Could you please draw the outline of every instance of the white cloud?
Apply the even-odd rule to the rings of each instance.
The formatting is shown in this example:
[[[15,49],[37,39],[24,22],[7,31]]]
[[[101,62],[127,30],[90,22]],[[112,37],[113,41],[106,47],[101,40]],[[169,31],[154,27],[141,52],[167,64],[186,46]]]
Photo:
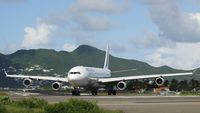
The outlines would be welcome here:
[[[131,42],[134,48],[137,49],[156,48],[162,46],[163,46],[168,43],[162,43],[165,42],[164,40],[159,37],[157,33],[149,31],[144,31],[143,34],[143,36],[132,39],[131,38]]]
[[[145,48],[151,49],[153,48],[156,50],[152,53],[148,53],[147,57],[146,55],[146,60],[151,64],[155,66],[159,66],[166,65],[176,68],[183,69],[192,69],[200,66],[200,50],[197,49],[200,48],[200,13],[190,13],[182,11],[178,5],[178,4],[177,0],[141,0],[148,6],[149,10],[149,15],[153,23],[158,27],[159,31],[158,35],[154,34],[152,35],[147,33],[147,37],[137,40],[138,44],[142,44],[141,46]],[[159,46],[154,46],[157,45]]]
[[[181,11],[177,4],[177,1],[175,0],[143,0],[145,4],[149,7],[149,12],[152,22],[156,24],[160,31],[160,38],[165,38],[166,40],[170,40],[176,42],[200,42],[200,24],[199,15],[198,13],[192,14],[194,13],[188,13]]]
[[[93,45],[92,44],[94,40],[95,36],[93,33],[80,31],[73,31],[75,32],[71,32],[71,37],[76,41],[77,45],[85,44],[89,45]]]
[[[70,52],[71,52],[77,48],[77,46],[70,44],[66,43],[65,45],[64,43],[63,50]]]
[[[198,67],[200,67],[200,49],[197,48],[200,48],[200,43],[176,43],[176,46],[171,48],[169,47],[164,47],[158,48],[155,52],[150,55],[147,56],[146,59],[149,63],[155,66],[159,66],[166,65],[176,68],[183,69],[192,69]]]
[[[68,11],[64,11],[62,12],[58,12],[49,14],[49,16],[47,17],[40,18],[39,21],[43,23],[47,23],[59,26],[61,27],[62,26],[69,25],[71,21],[71,16],[69,12]]]
[[[28,27],[24,28],[25,33],[24,38],[22,42],[22,47],[25,48],[36,48],[45,47],[49,46],[49,45],[51,41],[52,35],[56,29],[56,26],[54,25],[50,25],[50,24],[38,21],[36,27]]]
[[[19,45],[11,43],[12,44],[6,44],[6,46],[1,48],[0,47],[0,52],[5,53],[3,54],[8,54],[13,53],[20,49],[21,47]]]
[[[115,0],[75,0],[77,1],[73,4],[71,8],[72,10],[88,12],[94,12],[109,13],[113,13],[120,12],[126,9],[127,9],[128,3],[128,1],[126,0],[122,0],[117,2],[119,3],[115,2]]]
[[[106,18],[101,16],[92,16],[88,14],[82,13],[76,13],[76,15],[74,17],[74,23],[75,21],[78,26],[78,30],[89,31],[104,31],[108,30],[112,27],[112,23]]]
[[[76,41],[77,45],[83,44],[87,44],[92,45],[93,42],[95,38],[96,32],[108,31],[109,30],[113,27],[113,23],[110,18],[109,16],[112,14],[121,13],[127,9],[128,1],[129,0],[122,0],[118,1],[112,0],[75,0],[69,7],[66,11],[57,13],[50,14],[49,17],[43,18],[39,22],[45,23],[49,25],[56,25],[57,29],[60,29],[57,31],[57,35],[59,35],[58,33],[62,34],[62,37],[69,38],[70,38]]]
[[[73,23],[75,23],[77,29],[78,27],[79,31],[80,29],[84,31],[84,30],[89,31],[105,31],[109,30],[112,26],[112,22],[109,19],[109,15],[106,14],[112,14],[119,13],[124,10],[127,9],[127,4],[128,4],[127,0],[124,0],[116,2],[115,0],[76,0],[71,6],[69,10]]]
[[[112,44],[111,47],[110,47],[112,52],[118,54],[122,54],[127,51],[125,46],[122,44]]]
[[[196,21],[199,25],[200,23],[200,13],[189,13],[189,17],[192,18],[190,19]]]

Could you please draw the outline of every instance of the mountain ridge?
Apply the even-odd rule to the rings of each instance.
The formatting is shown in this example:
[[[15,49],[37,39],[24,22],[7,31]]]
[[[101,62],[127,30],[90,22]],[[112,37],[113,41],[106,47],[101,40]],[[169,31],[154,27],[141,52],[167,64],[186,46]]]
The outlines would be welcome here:
[[[62,51],[56,51],[52,49],[36,49],[24,50],[26,49],[19,50],[11,54],[7,55],[1,54],[0,52],[0,57],[8,60],[8,59],[15,63],[21,63],[18,61],[24,61],[24,59],[27,65],[31,60],[31,59],[38,60],[42,60],[42,62],[45,60],[56,58],[56,61],[60,61],[58,59],[64,60],[65,58],[67,61],[67,57],[72,57],[76,56],[76,60],[82,57],[86,57],[85,56],[89,57],[93,57],[93,59],[97,59],[103,61],[98,64],[101,64],[96,66],[98,67],[102,67],[103,65],[104,58],[105,54],[105,51],[86,45],[82,45],[78,47],[73,51],[72,52]],[[132,66],[134,66],[129,64],[133,64],[133,63],[139,67],[142,63],[142,66],[148,66],[152,68],[163,68],[171,70],[175,70],[184,71],[184,70],[175,69],[168,66],[163,66],[155,67],[145,62],[133,59],[129,59],[121,58],[110,55],[111,59],[110,61],[111,65],[111,69],[117,69],[111,64],[114,63],[114,65],[118,65],[117,67],[123,67]],[[87,63],[85,64],[81,63],[84,61],[81,61],[80,66],[81,64],[85,66],[87,65]],[[96,62],[94,61],[90,60],[89,62]],[[89,59],[87,58],[81,58],[84,59]],[[119,64],[119,62],[121,59],[121,61]],[[99,61],[95,61],[97,62]],[[119,65],[120,64],[121,64],[120,66]],[[136,67],[135,65],[134,67]],[[38,58],[39,57],[41,58]],[[130,63],[127,63],[128,62]]]
[[[73,67],[79,65],[93,67],[103,67],[104,59],[105,55],[105,51],[101,50],[97,48],[86,45],[81,45],[73,51],[72,52],[62,51],[56,51],[52,49],[37,49],[23,50],[19,50],[11,54],[7,55],[0,54],[0,68],[8,70],[10,73],[19,74],[25,74],[36,75],[40,74],[56,76],[52,74],[54,74],[65,75],[66,77],[68,71]],[[147,63],[140,61],[132,59],[128,59],[120,58],[110,55],[110,68],[112,71],[128,69],[137,69],[137,71],[121,73],[112,75],[113,77],[120,76],[124,76],[146,74],[170,73],[181,72],[187,72],[184,70],[180,70],[176,69],[166,66],[155,67],[150,65]],[[1,69],[0,71],[0,77],[4,77],[1,79],[2,81],[5,76],[2,71]],[[1,81],[0,82],[0,86],[2,86]],[[9,81],[12,82],[14,81]]]

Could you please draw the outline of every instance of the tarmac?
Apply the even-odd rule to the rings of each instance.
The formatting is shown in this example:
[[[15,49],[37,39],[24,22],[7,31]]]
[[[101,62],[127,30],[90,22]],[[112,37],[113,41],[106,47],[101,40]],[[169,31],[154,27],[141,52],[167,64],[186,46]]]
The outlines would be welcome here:
[[[62,94],[56,93],[52,95],[53,94],[49,94],[43,93],[45,94],[40,93],[24,92],[13,92],[12,90],[9,94],[11,98],[11,99],[16,100],[31,96],[44,99],[48,101],[50,103],[56,103],[64,101],[66,101],[72,98],[75,99],[80,99],[92,101],[96,102],[100,107],[107,109],[122,111],[125,113],[200,113],[200,96],[157,96],[159,95],[151,96],[91,96],[87,94],[86,94],[79,96],[72,96],[69,94]]]

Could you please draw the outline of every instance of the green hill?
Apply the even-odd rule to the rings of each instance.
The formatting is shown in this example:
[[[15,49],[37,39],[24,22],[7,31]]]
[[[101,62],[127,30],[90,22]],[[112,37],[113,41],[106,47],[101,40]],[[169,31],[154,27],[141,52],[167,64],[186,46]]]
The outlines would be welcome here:
[[[105,55],[105,51],[100,50],[94,47],[89,46],[85,45],[81,45],[76,49],[72,52],[60,51],[51,50],[47,49],[40,49],[24,50],[20,50],[16,52],[9,55],[6,55],[0,54],[0,68],[10,70],[9,74],[10,73],[19,73],[36,75],[40,74],[49,75],[47,76],[52,75],[56,73],[58,74],[62,74],[66,76],[66,74],[68,70],[75,66],[79,65],[86,66],[99,67],[103,67],[104,59]],[[111,55],[110,56],[110,69],[113,71],[117,70],[132,69],[137,69],[137,71],[122,73],[113,74],[112,76],[122,76],[144,74],[168,73],[179,72],[184,72],[184,70],[178,70],[171,68],[167,66],[158,67],[154,67],[144,62],[139,61],[135,60],[129,60],[115,57]],[[1,69],[0,73],[1,81],[4,75]],[[2,86],[1,84],[0,82],[0,86]]]

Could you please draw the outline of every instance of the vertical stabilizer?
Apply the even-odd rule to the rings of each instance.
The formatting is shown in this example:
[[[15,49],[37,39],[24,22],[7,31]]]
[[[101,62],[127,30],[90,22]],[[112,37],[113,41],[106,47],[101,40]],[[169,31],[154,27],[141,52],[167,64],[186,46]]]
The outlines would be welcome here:
[[[105,58],[104,64],[104,68],[108,68],[107,69],[109,68],[109,45],[107,45],[106,53]]]

